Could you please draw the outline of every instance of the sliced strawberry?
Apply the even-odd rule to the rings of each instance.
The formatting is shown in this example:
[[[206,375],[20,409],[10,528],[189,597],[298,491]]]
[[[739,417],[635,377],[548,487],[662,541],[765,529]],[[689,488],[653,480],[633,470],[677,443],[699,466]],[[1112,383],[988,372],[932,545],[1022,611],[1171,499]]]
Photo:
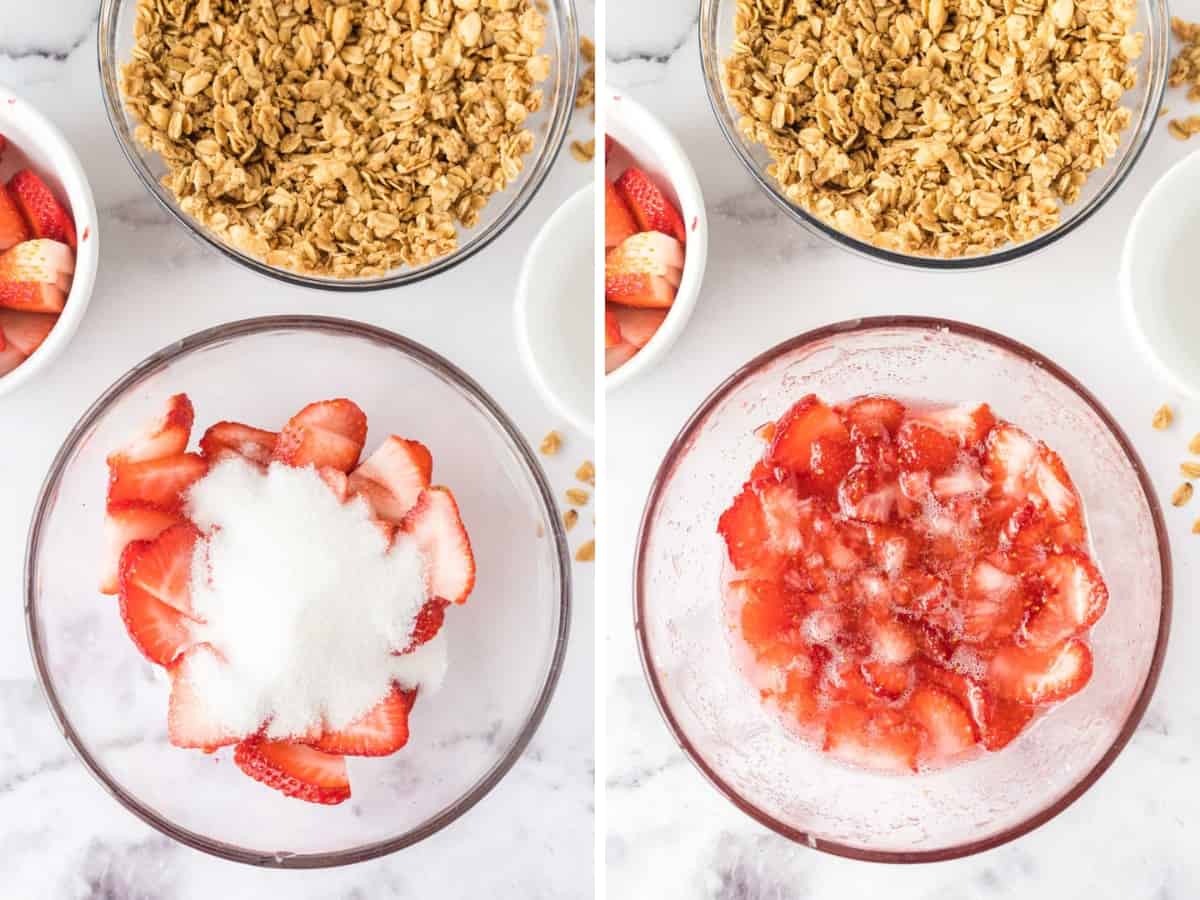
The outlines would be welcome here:
[[[1051,556],[1045,561],[1039,573],[1047,588],[1041,608],[1034,611],[1026,625],[1025,635],[1029,642],[1040,647],[1050,646],[1086,629],[1096,622],[1106,609],[1108,598],[1107,588],[1098,570],[1086,555],[1077,550]]]
[[[846,516],[860,521],[878,524],[886,524],[894,518],[900,496],[899,485],[894,481],[881,479],[876,470],[859,464],[848,472],[838,488],[837,494],[840,511]]]
[[[166,668],[171,685],[168,713],[168,737],[171,744],[177,747],[200,749],[210,753],[220,747],[237,743],[242,738],[221,726],[216,716],[208,707],[204,699],[196,690],[192,678],[193,668],[204,655],[210,657],[218,664],[224,664],[218,653],[209,644],[197,644],[182,654]]]
[[[639,349],[645,346],[652,339],[667,317],[669,310],[631,307],[615,305],[612,307],[619,329],[620,335]]]
[[[191,589],[192,568],[196,544],[201,537],[199,531],[189,522],[170,527],[153,540],[136,542],[137,552],[122,553],[122,581],[166,604],[183,615],[196,621],[201,621],[192,608]]]
[[[818,678],[814,673],[820,668],[816,659],[810,656],[805,667],[790,669],[787,674],[783,691],[777,698],[780,708],[805,730],[822,723],[824,712],[817,690]]]
[[[988,695],[983,702],[978,719],[981,732],[983,745],[990,751],[997,751],[1008,745],[1025,729],[1036,713],[1036,708],[1018,702]]]
[[[963,633],[966,640],[978,642],[1003,640],[1011,637],[1020,626],[1024,611],[1024,602],[1020,587],[1020,579],[986,560],[980,560],[973,566],[967,581],[963,614]]]
[[[644,171],[636,167],[631,167],[618,178],[615,184],[616,191],[628,205],[641,231],[655,231],[673,237],[682,244],[686,244],[687,234],[681,215]]]
[[[429,449],[417,441],[391,436],[350,474],[349,486],[352,493],[362,493],[377,517],[389,522],[399,524],[416,503],[421,493],[431,482],[433,460]]]
[[[120,561],[125,547],[132,542],[153,540],[165,530],[184,521],[180,515],[138,503],[108,505],[104,525],[106,551],[102,567],[101,592],[107,594],[117,594],[119,590]]]
[[[348,476],[342,471],[328,467],[322,467],[317,470],[317,474],[326,484],[339,502],[345,502],[351,495]]]
[[[748,483],[721,516],[716,529],[724,538],[731,563],[738,571],[750,571],[761,563],[768,548],[769,535],[766,520],[758,495]]]
[[[360,756],[386,756],[400,749],[407,743],[409,736],[409,715],[417,694],[395,686],[385,699],[359,719],[342,729],[336,731],[326,728],[322,735],[310,746],[325,753]]]
[[[22,312],[0,308],[0,331],[3,335],[5,345],[11,346],[27,357],[32,355],[44,341],[57,322],[59,317],[53,314]]]
[[[635,307],[666,308],[673,304],[676,294],[676,287],[664,277],[644,272],[624,272],[606,265],[605,282],[605,299],[615,304]]]
[[[76,236],[74,223],[70,215],[59,202],[52,191],[39,176],[28,168],[17,173],[8,181],[7,189],[27,219],[36,238],[46,238],[66,244],[73,250],[76,246]]]
[[[872,770],[901,773],[916,771],[921,734],[904,715],[892,710],[881,710],[872,714],[854,704],[842,704],[833,708],[829,714],[824,750],[848,763]]]
[[[982,496],[990,485],[974,462],[965,462],[946,473],[931,480],[932,491],[939,500],[946,501],[960,497],[971,497]]]
[[[777,425],[777,432],[767,455],[768,459],[773,465],[787,467],[799,474],[808,474],[812,469],[814,443],[821,438],[829,439],[823,452],[830,453],[830,444],[849,444],[849,434],[837,414],[812,394],[804,397],[791,407],[780,419]]]
[[[134,580],[142,555],[153,551],[155,544],[148,541],[136,541],[125,546],[120,559],[120,612],[130,637],[137,648],[149,661],[165,666],[171,663],[193,643],[192,620],[175,608],[139,586]]]
[[[907,411],[903,404],[893,398],[868,396],[859,399],[846,406],[845,413],[847,423],[852,426],[857,425],[867,429],[882,428],[894,435],[899,430]]]
[[[620,329],[619,321],[614,310],[620,308],[613,304],[606,304],[605,315],[605,350],[610,349],[619,345],[624,341]]]
[[[939,409],[923,413],[920,418],[954,439],[961,448],[973,451],[981,449],[984,441],[996,423],[995,417],[990,407],[986,404],[967,404]]]
[[[0,183],[0,251],[4,251],[16,245],[29,240],[32,236],[28,223],[16,204],[15,200],[4,185]]]
[[[66,244],[46,239],[37,239],[20,243],[0,255],[0,281],[13,282],[37,282],[68,288],[75,269],[75,254]]]
[[[610,374],[634,357],[639,349],[630,342],[623,342],[616,346],[606,349],[605,358],[605,374]]]
[[[917,641],[911,629],[895,619],[886,618],[872,622],[870,628],[871,650],[873,658],[884,663],[895,664],[908,663],[917,653]]]
[[[1090,678],[1093,665],[1091,652],[1086,642],[1078,639],[1071,639],[1061,644],[1048,648],[1006,646],[997,652],[988,667],[988,681],[1000,697],[1026,703],[1046,703],[1061,700],[1077,692],[1084,687]]]
[[[804,479],[805,486],[812,493],[829,498],[837,497],[840,485],[855,464],[855,451],[850,441],[845,439],[840,432],[816,437],[812,442],[810,449],[810,466],[808,474]]]
[[[605,246],[607,250],[619,245],[625,240],[639,231],[631,211],[616,189],[612,182],[605,181]]]
[[[208,460],[197,454],[186,453],[179,455],[133,462],[123,462],[111,466],[108,501],[111,506],[136,501],[170,511],[182,508],[184,494],[193,483],[205,475],[208,470]]]
[[[200,440],[200,450],[212,464],[232,456],[237,456],[261,466],[266,466],[271,460],[278,438],[276,433],[258,429],[237,422],[223,421],[210,426]]]
[[[863,674],[871,688],[878,694],[889,699],[896,699],[902,696],[909,688],[911,684],[911,667],[904,664],[896,664],[874,661],[870,661],[863,664],[862,669]]]
[[[234,759],[239,768],[252,778],[290,797],[313,803],[336,805],[352,796],[344,756],[324,753],[302,744],[279,741],[268,741],[255,736],[239,742],[235,750]]]
[[[940,760],[955,756],[974,746],[978,740],[978,734],[974,723],[966,708],[951,694],[932,686],[921,686],[914,691],[906,706],[907,711],[914,721],[924,729],[926,737],[926,746],[932,758]]]
[[[451,604],[446,599],[439,597],[432,597],[426,601],[417,614],[408,644],[398,655],[402,655],[413,651],[418,647],[433,639],[440,630],[444,623],[446,608]]]
[[[744,579],[730,582],[729,589],[735,601],[741,604],[739,615],[742,637],[754,649],[761,654],[770,650],[782,639],[794,644],[800,622],[808,610],[803,600],[785,590],[779,582],[757,579]]]
[[[287,465],[298,467],[311,466],[318,468],[328,466],[348,473],[356,466],[366,438],[367,428],[367,417],[357,405],[345,398],[311,403],[290,419],[279,435],[272,458]]]
[[[1044,503],[1052,519],[1056,524],[1053,534],[1054,540],[1061,546],[1083,543],[1086,535],[1079,497],[1061,459],[1054,451],[1039,442],[1038,458],[1033,467],[1033,488]]]
[[[414,538],[426,564],[426,572],[432,596],[440,597],[453,603],[465,603],[475,584],[475,563],[468,536],[460,516],[458,505],[449,489],[444,487],[430,487],[423,491],[400,525],[400,529]]]
[[[57,285],[38,282],[8,282],[0,281],[0,307],[28,312],[57,314],[62,312],[66,305],[67,293]]]
[[[681,282],[685,258],[683,245],[673,238],[657,232],[650,231],[636,234],[628,238],[606,254],[606,272],[618,275],[642,273],[665,278],[676,290]]]
[[[987,438],[985,456],[985,474],[993,486],[993,493],[1016,499],[1023,499],[1026,494],[1027,479],[1038,456],[1038,448],[1036,442],[1022,430],[1006,423],[996,427]]]
[[[159,418],[148,424],[122,448],[107,457],[108,465],[115,466],[181,455],[186,451],[194,419],[194,410],[190,400],[186,394],[177,394],[168,399],[166,410]]]
[[[911,420],[901,427],[898,437],[899,460],[902,467],[909,471],[926,471],[935,476],[945,472],[953,466],[958,456],[959,448],[955,441],[937,429]]]

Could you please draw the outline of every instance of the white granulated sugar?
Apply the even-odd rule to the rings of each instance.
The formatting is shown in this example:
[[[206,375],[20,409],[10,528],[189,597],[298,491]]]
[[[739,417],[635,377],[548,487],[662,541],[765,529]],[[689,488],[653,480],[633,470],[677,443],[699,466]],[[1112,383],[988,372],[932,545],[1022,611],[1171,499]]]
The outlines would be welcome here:
[[[362,499],[341,503],[312,467],[300,469],[274,464],[265,472],[237,457],[220,463],[190,489],[187,514],[208,539],[198,543],[193,561],[192,589],[194,610],[206,623],[197,629],[197,640],[210,643],[221,656],[195,654],[191,671],[195,690],[216,722],[239,734],[251,733],[268,721],[267,736],[279,738],[301,734],[324,723],[335,730],[350,724],[384,698],[395,680],[407,688],[437,689],[446,668],[446,649],[441,636],[403,657],[391,652],[407,643],[417,614],[426,599],[424,562],[412,539],[399,533],[390,552]]]

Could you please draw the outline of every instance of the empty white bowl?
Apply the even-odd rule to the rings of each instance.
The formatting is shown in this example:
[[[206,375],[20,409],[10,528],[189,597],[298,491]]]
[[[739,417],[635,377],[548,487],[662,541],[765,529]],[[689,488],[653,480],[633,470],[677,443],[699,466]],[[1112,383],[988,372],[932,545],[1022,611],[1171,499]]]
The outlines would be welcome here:
[[[708,246],[708,226],[703,197],[694,169],[676,138],[657,118],[625,94],[615,92],[609,97],[606,109],[607,133],[616,143],[614,151],[606,161],[606,178],[613,180],[634,163],[650,176],[680,211],[687,230],[686,256],[681,282],[668,316],[650,341],[630,360],[606,376],[606,389],[618,388],[654,366],[664,357],[682,333],[697,303],[705,269]]]
[[[515,312],[517,344],[523,363],[546,403],[573,427],[590,436],[594,430],[595,326],[594,289],[595,191],[590,183],[571,197],[544,224],[526,256],[517,289]]]
[[[1124,317],[1139,346],[1160,373],[1174,388],[1193,396],[1200,394],[1200,312],[1195,301],[1193,258],[1200,243],[1200,155],[1193,153],[1172,167],[1146,195],[1132,221],[1124,245],[1119,278]]]
[[[6,181],[19,169],[30,167],[54,190],[60,201],[65,200],[74,220],[78,238],[74,279],[64,311],[44,342],[25,362],[9,373],[0,377],[0,396],[13,391],[47,368],[62,352],[76,332],[85,314],[93,289],[99,257],[98,224],[93,194],[79,158],[58,128],[11,89],[0,83],[0,133],[7,138],[9,146],[0,159],[0,180]]]

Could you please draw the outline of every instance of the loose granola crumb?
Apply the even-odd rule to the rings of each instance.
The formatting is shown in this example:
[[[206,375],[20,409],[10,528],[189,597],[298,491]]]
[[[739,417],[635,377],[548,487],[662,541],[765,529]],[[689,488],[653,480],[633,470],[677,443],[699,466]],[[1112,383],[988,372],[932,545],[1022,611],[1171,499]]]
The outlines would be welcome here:
[[[569,503],[574,506],[581,507],[587,504],[589,499],[589,492],[576,488],[568,488],[565,493],[566,498]]]
[[[595,539],[586,542],[577,549],[575,556],[575,560],[579,562],[592,562],[595,558]]]
[[[1184,478],[1191,479],[1200,478],[1200,462],[1185,462],[1180,465],[1180,471]]]
[[[283,3],[218,0],[138,0],[131,61],[123,69],[122,89],[138,141],[160,157],[167,171],[162,181],[186,213],[236,249],[272,265],[304,273],[343,278],[376,276],[404,266],[421,266],[456,250],[459,227],[474,227],[490,197],[517,179],[536,141],[525,120],[541,108],[551,60],[539,52],[545,40],[545,19],[529,0],[293,0]]]
[[[1197,519],[1194,523],[1192,527],[1192,534],[1200,534],[1200,519]]]
[[[591,486],[595,487],[595,467],[591,461],[584,461],[578,468],[575,473],[576,479]]]
[[[879,4],[823,0],[737,0],[732,52],[725,62],[724,81],[744,138],[765,147],[774,161],[766,168],[786,198],[844,233],[894,251],[942,257],[975,255],[1040,234],[1059,224],[1062,204],[1076,202],[1089,175],[1114,155],[1133,114],[1120,101],[1135,84],[1144,36],[1135,32],[1136,0],[1025,0],[992,5],[981,0],[913,0],[909,3]]]
[[[1193,496],[1193,485],[1189,482],[1184,482],[1177,487],[1171,498],[1172,505],[1176,507],[1181,507],[1187,504]]]
[[[584,60],[590,63],[594,62],[595,58],[595,46],[593,41],[587,36],[581,36],[580,41],[580,53]]]
[[[578,512],[574,509],[567,509],[563,515],[564,525],[565,529],[569,531],[577,524],[578,518]]]
[[[556,430],[550,430],[543,439],[539,448],[541,453],[548,456],[557,454],[561,447],[563,442],[562,435]]]
[[[594,160],[595,150],[595,138],[583,142],[577,141],[572,141],[570,145],[570,151],[573,157],[578,161],[582,163],[586,163]]]
[[[1191,440],[1188,445],[1188,452],[1196,455],[1200,455],[1200,433],[1197,433]]]
[[[1172,408],[1168,404],[1164,404],[1155,411],[1152,421],[1152,427],[1156,430],[1165,430],[1173,423],[1174,415]]]

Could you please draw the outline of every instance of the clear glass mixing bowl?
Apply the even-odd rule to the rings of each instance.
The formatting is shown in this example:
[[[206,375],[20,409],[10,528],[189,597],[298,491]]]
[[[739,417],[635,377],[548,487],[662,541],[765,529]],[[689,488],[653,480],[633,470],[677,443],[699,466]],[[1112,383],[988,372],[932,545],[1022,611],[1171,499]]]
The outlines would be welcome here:
[[[445,271],[475,255],[503,233],[527,207],[544,182],[560,152],[571,121],[578,78],[579,29],[574,0],[549,0],[545,5],[546,41],[542,52],[551,58],[551,74],[541,86],[545,94],[542,108],[526,120],[525,127],[535,135],[535,146],[517,180],[501,192],[492,196],[473,229],[459,228],[459,245],[455,252],[419,267],[405,267],[375,278],[343,279],[303,274],[268,264],[232,247],[181,209],[173,194],[160,183],[166,169],[159,157],[145,148],[134,136],[135,124],[126,112],[120,91],[122,66],[129,61],[134,44],[134,23],[138,0],[100,0],[98,50],[102,91],[108,118],[124,154],[140,180],[165,209],[194,236],[227,257],[253,271],[290,284],[328,290],[353,291],[380,290],[414,283]]]
[[[788,838],[834,854],[885,862],[923,862],[972,854],[1015,838],[1054,817],[1096,782],[1130,738],[1151,698],[1167,643],[1171,608],[1171,565],[1167,539],[1152,485],[1129,440],[1096,399],[1069,374],[1033,350],[992,332],[944,320],[883,317],[832,325],[782,343],[747,364],[716,389],[684,427],[661,465],[644,512],[635,567],[635,619],[644,669],[660,710],[677,741],[711,783],[746,813]],[[911,776],[883,775],[847,768],[800,742],[768,711],[733,660],[722,603],[721,572],[726,553],[715,524],[762,452],[754,428],[777,417],[809,391],[833,403],[871,392],[946,402],[980,400],[1059,451],[1084,502],[1096,557],[1110,588],[1110,605],[1091,633],[1096,668],[1088,687],[1040,719],[1007,748],[949,768]]]
[[[53,461],[35,510],[27,551],[25,582],[26,618],[34,662],[48,702],[68,743],[100,783],[126,808],[166,835],[198,849],[246,864],[294,868],[340,865],[380,856],[422,840],[455,820],[485,796],[516,762],[543,717],[563,664],[571,600],[567,545],[551,490],[530,448],[509,419],[474,381],[436,354],[391,332],[344,320],[309,317],[272,317],[229,324],[190,336],[145,360],[103,393],[74,428]],[[187,391],[196,408],[198,429],[223,418],[275,428],[310,400],[352,397],[369,417],[368,450],[392,432],[419,438],[433,451],[436,482],[452,486],[471,536],[478,567],[478,583],[469,602],[446,616],[450,667],[442,690],[419,699],[412,712],[410,742],[390,758],[348,758],[354,797],[337,807],[320,807],[293,800],[247,779],[234,765],[230,747],[211,756],[170,746],[166,736],[168,683],[162,670],[144,660],[125,633],[115,598],[97,593],[107,473],[105,455],[161,410],[168,395]]]

